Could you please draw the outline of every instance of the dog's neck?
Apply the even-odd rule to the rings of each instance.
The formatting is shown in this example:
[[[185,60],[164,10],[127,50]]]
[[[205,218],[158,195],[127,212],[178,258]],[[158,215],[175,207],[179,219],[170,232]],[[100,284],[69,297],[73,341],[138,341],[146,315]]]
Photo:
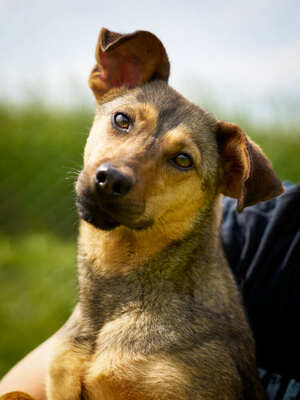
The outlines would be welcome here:
[[[81,223],[78,252],[79,298],[81,312],[91,330],[89,334],[94,335],[106,321],[127,312],[136,312],[137,309],[147,311],[147,304],[159,303],[161,297],[168,293],[169,302],[172,303],[172,296],[178,296],[178,291],[184,291],[196,282],[205,283],[222,257],[219,235],[220,213],[220,208],[217,200],[214,206],[199,214],[188,231],[181,237],[174,235],[177,230],[174,226],[166,232],[153,228],[138,232],[119,227],[111,232],[105,232],[97,229],[86,223]],[[181,221],[180,231],[183,232],[184,221]]]
[[[217,253],[217,248],[219,245],[218,235],[220,222],[220,211],[219,200],[216,200],[215,204],[208,209],[198,214],[196,218],[189,218],[189,216],[180,220],[175,220],[165,225],[163,223],[157,224],[150,228],[140,231],[133,230],[122,226],[108,232],[100,230],[87,223],[82,221],[80,228],[80,232],[78,244],[78,252],[79,262],[88,263],[91,267],[96,275],[101,276],[112,276],[122,274],[126,274],[146,266],[150,266],[152,262],[157,265],[160,262],[166,263],[166,259],[170,257],[170,261],[175,260],[181,252],[185,257],[189,257],[189,251],[192,255],[196,250],[201,251],[202,256],[206,258]]]

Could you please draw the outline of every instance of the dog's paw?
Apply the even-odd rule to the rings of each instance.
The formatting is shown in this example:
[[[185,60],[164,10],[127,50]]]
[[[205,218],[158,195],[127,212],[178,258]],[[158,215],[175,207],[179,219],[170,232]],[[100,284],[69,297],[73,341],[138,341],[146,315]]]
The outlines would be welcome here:
[[[0,400],[34,400],[34,398],[28,394],[24,392],[18,391],[14,391],[5,394],[1,396],[0,395]]]

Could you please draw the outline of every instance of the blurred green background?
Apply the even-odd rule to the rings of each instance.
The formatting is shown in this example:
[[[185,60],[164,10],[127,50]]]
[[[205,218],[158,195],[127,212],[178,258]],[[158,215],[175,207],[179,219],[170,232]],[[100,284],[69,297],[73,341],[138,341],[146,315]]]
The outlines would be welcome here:
[[[0,320],[1,330],[0,353],[0,377],[17,361],[59,328],[68,316],[76,301],[76,246],[77,220],[74,202],[74,184],[77,174],[80,169],[84,144],[93,118],[92,110],[79,107],[69,110],[46,107],[37,102],[31,102],[24,105],[0,105],[0,144],[1,148],[0,169],[1,174],[0,253]],[[281,178],[295,183],[299,181],[300,127],[288,127],[275,116],[271,124],[258,124],[248,120],[240,113],[236,115],[223,115],[219,109],[216,114],[221,118],[238,122],[256,142],[260,144],[273,163],[275,169]],[[213,111],[219,108],[209,105],[208,110]]]

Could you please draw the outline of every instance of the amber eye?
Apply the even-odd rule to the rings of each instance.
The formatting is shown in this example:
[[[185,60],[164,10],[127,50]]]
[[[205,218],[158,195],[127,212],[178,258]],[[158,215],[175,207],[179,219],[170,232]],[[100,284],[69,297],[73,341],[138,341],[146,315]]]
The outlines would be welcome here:
[[[124,130],[127,131],[132,125],[132,120],[125,114],[118,112],[113,115],[113,125],[118,129]]]
[[[193,161],[191,157],[187,154],[185,153],[181,153],[177,155],[172,160],[172,161],[176,166],[182,169],[188,169],[192,167],[193,165]]]

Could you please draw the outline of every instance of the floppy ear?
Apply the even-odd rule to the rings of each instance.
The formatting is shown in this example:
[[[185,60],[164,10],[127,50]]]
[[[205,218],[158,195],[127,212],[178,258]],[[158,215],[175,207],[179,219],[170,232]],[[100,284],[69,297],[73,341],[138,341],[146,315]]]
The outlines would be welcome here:
[[[102,28],[96,48],[96,59],[97,63],[90,75],[89,80],[89,84],[94,93],[96,98],[100,99],[106,92],[112,88],[120,87],[124,85],[130,88],[136,87],[155,79],[168,80],[170,67],[166,51],[158,38],[152,33],[145,31],[137,31],[131,34],[119,34]]]
[[[262,201],[268,200],[282,193],[284,189],[279,178],[275,175],[271,164],[257,144],[249,139],[239,126],[228,122],[219,122],[218,127],[217,138],[221,160],[222,167],[221,192],[225,195],[238,199],[237,209],[239,213],[246,207]]]

